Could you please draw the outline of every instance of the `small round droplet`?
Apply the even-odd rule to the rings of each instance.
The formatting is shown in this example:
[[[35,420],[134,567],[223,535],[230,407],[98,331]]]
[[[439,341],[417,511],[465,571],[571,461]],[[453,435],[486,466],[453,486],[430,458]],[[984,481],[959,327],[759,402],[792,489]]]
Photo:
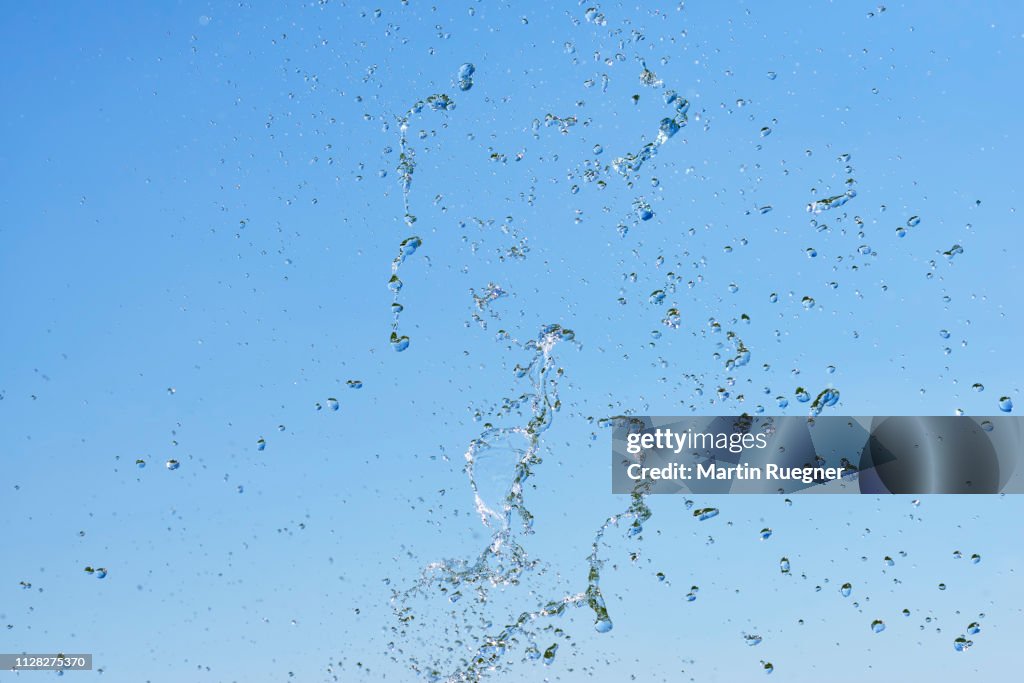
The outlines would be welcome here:
[[[175,459],[168,459],[165,464],[166,469],[173,471],[178,469],[180,467],[180,463]]]
[[[774,531],[770,528],[765,527],[760,532],[760,540],[768,540],[772,535]]]
[[[852,593],[852,584],[848,583],[844,583],[841,587],[840,591],[843,597],[849,597]]]
[[[999,409],[1003,412],[1008,413],[1012,412],[1013,408],[1013,404],[1011,398],[1008,396],[1004,396],[999,398],[998,405]]]
[[[877,619],[871,622],[871,628],[874,633],[880,633],[885,630],[886,626],[882,620]]]

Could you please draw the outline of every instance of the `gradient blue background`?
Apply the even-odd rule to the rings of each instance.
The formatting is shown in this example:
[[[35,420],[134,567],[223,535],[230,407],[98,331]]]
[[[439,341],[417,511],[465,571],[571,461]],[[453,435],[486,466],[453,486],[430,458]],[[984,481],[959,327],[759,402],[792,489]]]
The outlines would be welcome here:
[[[92,652],[107,681],[412,680],[403,657],[391,655],[391,592],[412,585],[424,565],[444,557],[474,557],[486,544],[462,470],[465,445],[483,429],[473,415],[525,390],[511,370],[528,356],[493,338],[500,327],[525,340],[548,322],[573,328],[580,345],[558,345],[563,407],[548,433],[528,501],[537,521],[527,549],[546,564],[544,595],[512,594],[495,604],[494,623],[586,585],[586,559],[597,526],[628,503],[609,493],[608,434],[587,419],[619,414],[805,413],[793,390],[841,389],[836,414],[995,414],[998,396],[1021,398],[1020,221],[1022,10],[1020,3],[892,3],[880,14],[872,3],[687,3],[685,8],[602,4],[608,25],[594,25],[574,3],[381,3],[269,4],[10,4],[4,14],[0,220],[0,440],[4,545],[0,563],[0,652]],[[573,639],[550,665],[522,663],[497,680],[748,680],[763,677],[758,660],[774,663],[773,681],[1004,680],[1014,675],[1022,616],[1020,502],[1017,497],[836,498],[719,497],[720,516],[698,523],[675,496],[658,498],[642,541],[609,532],[604,590],[616,628],[599,636],[585,607],[559,620]],[[604,191],[578,177],[587,158],[604,164],[652,139],[667,109],[660,90],[640,85],[641,60],[691,102],[690,122],[629,185],[611,172]],[[449,92],[457,109],[418,114],[409,125],[418,163],[410,198],[418,223],[405,227],[398,173],[399,117],[419,98]],[[416,233],[425,243],[401,268],[405,353],[390,349],[390,264],[401,240]],[[815,233],[805,204],[844,189],[843,153],[850,154],[858,197],[818,219],[832,230]],[[725,371],[709,318],[741,336],[753,355],[747,367]],[[492,281],[510,291],[485,331],[472,320],[472,296]],[[427,629],[405,648],[422,654],[445,645],[444,631]],[[967,654],[954,652],[951,641],[976,619],[984,628]],[[663,307],[647,303],[670,270],[682,279]],[[580,119],[567,133],[530,123],[550,113]],[[452,82],[461,62],[476,64],[475,87],[460,93]],[[531,250],[524,261],[499,258],[524,236]],[[638,223],[630,204],[642,196],[656,217]],[[659,324],[671,303],[683,314],[678,331]],[[894,230],[915,214],[922,222],[901,240]],[[979,565],[951,558],[954,550],[983,555]],[[85,565],[107,567],[106,580],[84,574]],[[765,636],[754,649],[743,644],[744,631]],[[940,254],[955,243],[965,250],[951,262]],[[792,577],[777,570],[783,554],[793,561]],[[696,603],[683,598],[692,583],[702,587]],[[314,409],[337,396],[339,412]]]

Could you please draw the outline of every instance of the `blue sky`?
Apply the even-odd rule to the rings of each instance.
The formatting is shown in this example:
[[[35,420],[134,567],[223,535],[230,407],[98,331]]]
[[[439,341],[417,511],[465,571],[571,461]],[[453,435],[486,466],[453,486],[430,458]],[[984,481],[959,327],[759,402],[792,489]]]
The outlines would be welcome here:
[[[605,23],[588,19],[584,5],[546,3],[365,6],[336,3],[256,6],[222,3],[12,8],[5,18],[4,64],[0,276],[6,323],[0,329],[0,436],[7,472],[0,501],[11,550],[0,567],[0,651],[91,651],[109,679],[161,681],[410,680],[410,658],[450,661],[448,619],[495,623],[584,586],[595,529],[628,503],[610,493],[609,434],[593,421],[614,414],[803,414],[794,389],[842,391],[833,414],[995,414],[1001,395],[1024,405],[1019,359],[1020,135],[1021,8],[1017,3],[891,4],[882,13],[871,3],[600,5]],[[596,635],[588,608],[571,609],[538,644],[562,643],[553,664],[525,661],[520,643],[493,680],[750,680],[768,660],[782,681],[999,677],[1010,669],[1015,635],[1022,628],[1019,550],[1006,540],[1022,510],[1016,497],[891,499],[804,496],[789,507],[774,497],[719,498],[720,516],[698,523],[675,496],[656,499],[641,539],[608,532],[603,589],[616,628]],[[488,543],[462,469],[465,448],[494,418],[501,401],[529,390],[513,371],[531,355],[499,338],[500,329],[523,341],[551,322],[575,330],[576,342],[556,345],[561,401],[525,495],[536,524],[523,543],[543,566],[519,586],[492,589],[487,605],[452,608],[442,594],[416,601],[422,625],[396,646],[391,594],[411,586],[431,561],[475,557]],[[655,140],[669,88],[689,100],[689,123],[628,181],[610,169],[613,160]],[[403,223],[398,117],[435,92],[451,95],[455,109],[412,116],[408,134],[418,162],[408,197],[417,223]],[[392,296],[386,285],[400,241],[414,234],[424,245],[401,265],[400,330],[411,342],[402,354],[389,347]],[[858,194],[842,207],[812,216],[807,203],[845,191],[850,177]],[[493,281],[509,293],[475,321],[473,297]],[[751,350],[750,364],[727,370],[731,331]],[[951,644],[972,620],[983,623],[973,649],[957,654]],[[456,72],[466,61],[476,65],[472,90],[457,89]],[[672,306],[681,311],[678,330],[660,322]],[[562,134],[545,115],[577,120]],[[109,569],[102,581],[82,571],[87,565]],[[652,219],[637,218],[637,201],[650,203]],[[782,555],[794,563],[790,577],[777,570]],[[644,63],[662,85],[642,84]],[[744,632],[765,637],[748,648]]]

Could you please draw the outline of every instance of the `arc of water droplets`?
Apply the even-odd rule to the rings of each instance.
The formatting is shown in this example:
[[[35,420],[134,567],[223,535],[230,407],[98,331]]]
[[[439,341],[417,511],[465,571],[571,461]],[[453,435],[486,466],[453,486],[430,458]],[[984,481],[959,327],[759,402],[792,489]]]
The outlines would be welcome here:
[[[538,453],[542,434],[549,429],[560,404],[557,394],[557,382],[563,371],[556,364],[552,350],[560,341],[574,341],[574,333],[557,325],[543,327],[537,337],[522,345],[502,330],[499,336],[534,354],[526,367],[517,366],[516,377],[528,377],[533,390],[503,401],[502,414],[528,405],[531,415],[525,426],[503,427],[488,426],[467,448],[465,469],[474,497],[475,508],[483,524],[493,530],[488,545],[474,560],[449,560],[428,564],[417,584],[403,593],[394,595],[392,602],[399,621],[403,626],[413,620],[412,609],[404,604],[409,598],[439,583],[447,593],[449,586],[459,596],[459,587],[474,586],[482,593],[489,587],[519,584],[523,575],[537,567],[539,561],[530,559],[517,538],[519,528],[528,533],[532,524],[532,513],[524,506],[523,485],[539,462]],[[595,630],[603,633],[611,629],[612,623],[599,585],[603,561],[600,557],[601,542],[609,528],[630,520],[629,537],[638,535],[651,513],[645,502],[645,491],[636,489],[627,511],[607,518],[596,533],[588,560],[587,586],[585,591],[545,601],[540,609],[522,612],[495,635],[486,636],[459,668],[443,679],[450,682],[479,681],[484,673],[497,667],[517,635],[528,635],[529,626],[540,618],[564,614],[566,607],[588,605],[595,613]],[[516,459],[514,469],[500,504],[484,499],[475,472],[479,458],[496,444],[523,438],[525,446],[512,449]],[[431,666],[425,673],[434,680],[441,680],[441,673]],[[413,668],[422,672],[420,665],[413,659]],[[607,420],[636,420],[626,416]],[[513,523],[518,514],[520,525]]]
[[[408,346],[410,341],[408,336],[399,334],[399,319],[404,307],[399,301],[399,297],[403,284],[398,274],[401,266],[407,257],[413,255],[422,244],[422,240],[417,236],[412,236],[400,242],[398,254],[393,261],[391,268],[392,274],[387,285],[393,294],[392,311],[393,317],[390,341],[393,349],[399,352],[404,351]]]

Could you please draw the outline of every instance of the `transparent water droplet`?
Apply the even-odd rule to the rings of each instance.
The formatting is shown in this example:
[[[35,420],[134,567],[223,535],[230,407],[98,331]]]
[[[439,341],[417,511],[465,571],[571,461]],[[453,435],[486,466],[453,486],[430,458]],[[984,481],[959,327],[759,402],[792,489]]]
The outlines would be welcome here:
[[[907,221],[907,227],[911,227],[911,228],[919,226],[921,220],[920,217],[915,215],[910,217]]]
[[[762,642],[763,638],[761,636],[754,634],[745,634],[744,639],[745,643],[749,646],[754,646],[758,645]]]
[[[971,555],[970,559],[972,563],[972,564],[976,564],[980,563],[981,559],[980,555],[975,553]]]
[[[970,635],[977,635],[981,630],[979,622],[973,622],[967,626],[967,633]]]
[[[166,469],[173,471],[179,469],[180,465],[179,461],[175,459],[168,459],[165,464]]]
[[[363,382],[360,380],[355,380],[351,379],[346,381],[347,386],[352,389],[361,389],[363,386]]]
[[[801,300],[801,304],[804,308],[809,310],[813,308],[816,302],[812,297],[808,296],[804,296]]]
[[[337,399],[333,397],[329,397],[326,401],[327,406],[330,410],[334,411],[338,411],[340,407],[340,403]]]
[[[1008,413],[1012,412],[1013,408],[1013,404],[1011,398],[1008,396],[1004,396],[999,398],[998,405],[999,409],[1003,412]]]
[[[973,641],[969,640],[965,637],[961,635],[955,639],[953,644],[955,651],[960,652],[965,652],[973,645]]]
[[[883,621],[879,619],[877,619],[871,622],[871,630],[875,633],[880,633],[885,630],[886,627]]]
[[[782,557],[779,564],[781,573],[786,574],[790,573],[791,566],[790,561],[787,557]]]
[[[264,438],[260,438],[257,442],[257,450],[260,451],[264,451],[266,447],[266,442]]]
[[[843,597],[849,597],[852,593],[852,583],[845,583],[841,586],[840,591]]]
[[[713,518],[719,514],[719,509],[710,507],[695,510],[692,515],[700,521],[704,521]]]
[[[769,302],[774,304],[778,302],[778,297],[777,293],[772,292],[769,296]]]
[[[772,674],[774,670],[774,665],[770,662],[763,661],[761,662],[763,670],[767,674]]]
[[[772,535],[774,531],[770,528],[765,527],[759,533],[761,540],[768,540]]]
[[[400,352],[404,351],[409,347],[410,341],[409,337],[406,335],[398,335],[396,331],[391,333],[390,343],[392,347],[396,352]]]

